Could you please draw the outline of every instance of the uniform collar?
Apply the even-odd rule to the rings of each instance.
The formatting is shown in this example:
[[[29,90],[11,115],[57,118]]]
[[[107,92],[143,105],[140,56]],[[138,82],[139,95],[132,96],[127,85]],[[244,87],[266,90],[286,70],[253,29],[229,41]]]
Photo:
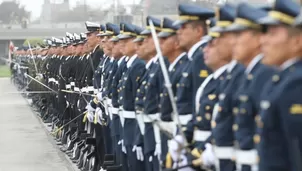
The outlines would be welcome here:
[[[251,72],[258,62],[261,62],[259,61],[263,58],[263,54],[258,54],[258,55],[254,57],[250,63],[248,65],[245,71],[246,74],[249,74]]]
[[[113,57],[110,57],[110,61],[111,63],[115,60],[114,59]]]
[[[149,60],[145,66],[146,69],[150,69],[149,68],[153,62],[153,58]]]
[[[237,63],[237,61],[236,60],[232,60],[228,65],[227,70],[228,72],[232,72],[232,71],[235,67]]]
[[[171,72],[180,59],[185,56],[186,53],[184,52],[182,53],[170,64],[169,69],[168,67],[169,72]]]
[[[197,51],[197,48],[198,50],[200,46],[208,42],[209,39],[205,36],[203,37],[202,37],[200,41],[193,45],[188,52],[188,56],[189,60],[193,61],[192,60],[194,59],[192,58],[193,54]]]
[[[230,64],[225,64],[227,65],[224,65],[217,70],[213,73],[213,78],[216,79],[220,76],[222,75],[222,73],[226,71],[229,65]]]
[[[130,68],[132,64],[137,57],[137,54],[136,54],[132,56],[127,63],[127,68]]]
[[[121,62],[127,57],[125,56],[121,57],[118,61],[118,66],[120,66]]]
[[[159,57],[158,53],[156,56],[155,56],[150,60],[154,61],[152,62],[155,63],[158,61]]]
[[[297,57],[290,59],[286,61],[280,66],[281,70],[285,70],[290,67],[296,63],[300,60],[298,57]]]

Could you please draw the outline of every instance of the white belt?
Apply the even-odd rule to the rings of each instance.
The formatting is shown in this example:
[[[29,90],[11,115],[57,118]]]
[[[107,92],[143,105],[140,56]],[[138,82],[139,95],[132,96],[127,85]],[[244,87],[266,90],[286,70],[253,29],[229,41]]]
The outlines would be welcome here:
[[[89,86],[88,88],[87,86],[87,91],[90,91],[88,92],[93,91],[94,91],[94,87],[93,86]]]
[[[68,83],[66,86],[66,89],[70,89],[71,87],[70,83],[69,85]]]
[[[196,141],[203,142],[207,140],[208,138],[209,136],[210,138],[211,132],[212,131],[204,131],[200,130],[196,130],[194,131],[194,135],[193,139]]]
[[[108,107],[111,107],[112,105],[112,100],[108,98],[109,99],[106,99]]]
[[[70,84],[71,86],[75,86],[75,82],[71,82]]]
[[[158,113],[154,114],[147,114],[143,116],[143,119],[145,123],[152,123],[154,121],[159,119],[160,114]]]
[[[257,151],[254,149],[250,150],[236,150],[236,161],[238,164],[245,165],[256,165],[257,163]]]
[[[187,124],[191,119],[192,121],[193,115],[191,114],[187,114],[183,115],[179,115],[180,124],[183,125],[187,125]]]
[[[80,89],[78,87],[74,87],[74,91],[79,92]]]
[[[112,107],[111,112],[112,110],[112,114],[118,115],[119,109],[120,108],[116,108]]]
[[[55,82],[55,79],[53,78],[49,78],[48,82]]]
[[[214,152],[215,156],[219,159],[234,159],[234,154],[235,150],[234,147],[224,147],[214,146]]]
[[[86,86],[85,88],[84,86],[81,90],[81,92],[86,92],[87,90]]]
[[[97,94],[98,93],[98,89],[94,89],[94,94]]]
[[[135,113],[134,111],[127,111],[123,110],[122,113],[123,117],[129,119],[135,119],[136,118]]]

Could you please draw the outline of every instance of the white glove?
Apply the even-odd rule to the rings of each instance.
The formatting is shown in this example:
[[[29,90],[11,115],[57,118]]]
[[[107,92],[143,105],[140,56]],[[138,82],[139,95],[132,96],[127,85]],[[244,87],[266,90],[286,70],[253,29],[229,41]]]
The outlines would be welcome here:
[[[117,144],[122,146],[122,152],[126,154],[127,154],[126,148],[125,148],[123,140],[121,140],[118,142],[119,143]]]
[[[159,160],[161,156],[161,144],[156,144],[154,154],[154,156],[157,156]]]
[[[66,102],[66,107],[67,109],[70,105],[70,104],[67,100]]]
[[[204,152],[202,153],[201,158],[203,162],[204,166],[209,167],[215,165],[216,158],[214,154],[213,148],[211,144],[207,143],[205,146],[206,148]]]
[[[144,160],[143,150],[142,147],[138,146],[134,146],[132,150],[134,153],[136,151],[137,160],[141,161],[145,161]]]
[[[93,113],[95,112],[95,110],[89,103],[86,107],[87,110],[90,114],[90,112]]]
[[[98,93],[97,96],[98,101],[101,102],[103,100],[102,93]]]
[[[24,72],[24,77],[27,78],[27,74],[25,73]]]
[[[43,74],[38,74],[35,76],[39,79],[42,79],[43,78]]]
[[[178,161],[180,162],[175,162],[173,163],[173,167],[171,168],[175,169],[181,167],[186,166],[188,165],[188,161],[186,156],[183,154],[179,156],[179,160]],[[187,167],[180,169],[176,169],[179,171],[194,171],[194,169],[188,166],[189,167]]]
[[[87,117],[88,121],[91,123],[95,122],[94,121],[94,112],[88,112]]]
[[[173,138],[175,139],[170,140],[168,144],[169,149],[169,153],[170,153],[173,160],[176,161],[178,160],[178,158],[180,155],[185,153],[185,149],[181,149],[181,145],[184,145],[184,140],[182,136],[181,135],[177,135]]]
[[[78,100],[77,103],[77,108],[80,109],[80,100]]]
[[[98,118],[97,122],[100,124],[102,124],[103,115],[102,111],[99,107],[95,110],[97,111],[95,112],[98,117],[96,118]]]

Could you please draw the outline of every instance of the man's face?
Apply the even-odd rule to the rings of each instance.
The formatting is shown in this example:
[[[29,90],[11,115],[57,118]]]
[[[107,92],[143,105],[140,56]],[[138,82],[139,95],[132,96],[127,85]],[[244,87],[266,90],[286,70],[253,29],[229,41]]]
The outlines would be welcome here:
[[[140,59],[146,60],[146,55],[144,53],[144,49],[145,45],[144,42],[138,42],[134,43],[136,44],[136,53]]]
[[[153,39],[151,35],[148,35],[144,40],[144,45],[145,43],[144,48],[144,55],[148,56],[154,54],[156,51]]]
[[[238,61],[244,64],[251,58],[250,54],[252,54],[259,49],[260,45],[260,43],[261,33],[260,33],[256,31],[248,30],[244,30],[246,31],[241,31],[236,33],[235,43],[233,49],[233,58]]]
[[[229,32],[225,32],[227,33],[221,33],[219,38],[217,38],[217,50],[219,51],[220,59],[226,61],[230,61],[232,57],[234,42],[235,44],[236,37],[235,33]]]
[[[199,34],[198,29],[194,28],[194,26],[190,23],[186,23],[182,25],[177,32],[180,47],[187,50],[191,48],[191,46],[195,44],[196,38],[201,38],[200,36],[200,32]]]
[[[91,32],[93,33],[88,33],[87,36],[87,40],[88,46],[89,48],[93,48],[97,45],[99,41],[99,37],[95,36],[97,35],[97,32]]]
[[[220,60],[220,55],[219,55],[217,39],[213,39],[215,40],[210,41],[207,46],[203,49],[204,55],[204,61],[207,66],[212,69],[217,69],[217,68],[219,64],[221,59]]]
[[[118,41],[119,42],[115,42],[111,43],[113,44],[112,52],[112,56],[115,58],[123,56],[122,55],[121,51],[120,50],[121,43]]]
[[[133,42],[133,38],[129,38],[121,41],[124,42],[123,47],[124,56],[125,55],[131,57],[131,54],[132,56],[134,51],[135,53],[135,43]]]
[[[284,26],[269,26],[267,30],[267,33],[262,37],[261,42],[261,48],[264,55],[264,57],[262,61],[264,64],[271,65],[279,65],[283,63],[288,53],[289,45],[290,47],[289,41],[289,37],[287,28]]]
[[[170,36],[165,38],[161,38],[160,41],[160,46],[163,56],[170,58],[169,57],[169,56],[175,49],[176,44],[177,46],[178,41],[176,37],[176,35],[172,35],[174,36]]]

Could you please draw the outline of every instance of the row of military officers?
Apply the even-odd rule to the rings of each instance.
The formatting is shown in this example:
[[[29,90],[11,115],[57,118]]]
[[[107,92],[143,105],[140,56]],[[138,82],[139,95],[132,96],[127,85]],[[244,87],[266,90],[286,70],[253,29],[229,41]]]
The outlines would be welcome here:
[[[302,120],[302,84],[302,16],[299,5],[288,0],[276,0],[272,6],[256,7],[244,2],[236,6],[229,4],[220,5],[215,11],[202,7],[183,4],[178,5],[179,19],[175,21],[168,18],[158,19],[148,15],[145,29],[123,21],[119,26],[108,22],[104,25],[86,21],[87,33],[75,34],[67,33],[63,39],[55,38],[45,41],[47,47],[38,49],[20,50],[16,52],[17,56],[27,56],[28,62],[36,67],[30,72],[23,73],[32,94],[34,106],[38,108],[44,121],[52,124],[56,139],[61,148],[81,170],[93,171],[104,170],[139,171],[180,170],[184,171],[197,170],[244,171],[302,171],[302,135],[300,131]],[[33,93],[36,91],[46,91],[50,93]]]

